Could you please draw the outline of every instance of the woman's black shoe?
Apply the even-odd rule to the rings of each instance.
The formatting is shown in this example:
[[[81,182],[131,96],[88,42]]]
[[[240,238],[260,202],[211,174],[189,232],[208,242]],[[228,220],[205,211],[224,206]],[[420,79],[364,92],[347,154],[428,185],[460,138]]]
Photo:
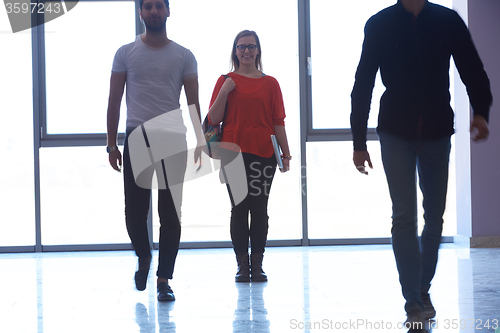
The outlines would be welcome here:
[[[251,278],[252,282],[264,282],[268,281],[267,275],[265,273],[262,268],[263,254],[264,253],[252,253],[251,256]]]
[[[235,282],[250,282],[250,274],[249,261],[249,257],[248,253],[245,253],[241,254],[237,254],[236,257],[238,268],[238,270],[235,277]]]

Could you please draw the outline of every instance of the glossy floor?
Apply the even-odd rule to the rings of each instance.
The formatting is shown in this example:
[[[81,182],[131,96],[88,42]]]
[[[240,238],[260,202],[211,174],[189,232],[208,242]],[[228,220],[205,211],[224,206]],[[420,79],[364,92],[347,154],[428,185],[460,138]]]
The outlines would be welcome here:
[[[0,332],[12,333],[93,332],[175,332],[179,333],[204,332],[273,332],[407,332],[397,325],[405,320],[404,301],[401,295],[394,259],[390,246],[384,245],[364,246],[292,247],[267,249],[263,266],[270,279],[268,283],[234,283],[235,259],[231,249],[181,250],[178,255],[175,276],[170,283],[178,300],[171,303],[160,303],[156,301],[155,276],[152,268],[146,291],[136,291],[133,280],[136,258],[132,252],[94,252],[26,254],[0,254]],[[444,244],[441,249],[437,273],[430,292],[438,314],[431,324],[431,332],[495,332],[500,320],[500,249],[465,249],[452,244]]]

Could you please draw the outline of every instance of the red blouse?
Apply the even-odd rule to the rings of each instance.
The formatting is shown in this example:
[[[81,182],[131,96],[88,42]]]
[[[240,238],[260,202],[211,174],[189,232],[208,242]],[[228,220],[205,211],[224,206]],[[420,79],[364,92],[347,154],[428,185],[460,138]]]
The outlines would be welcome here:
[[[285,113],[282,94],[279,84],[274,77],[266,75],[260,78],[251,78],[231,72],[227,74],[232,78],[235,83],[235,88],[229,93],[223,129],[222,142],[229,142],[238,145],[242,152],[254,154],[263,157],[271,157],[274,153],[270,137],[274,132],[274,125],[280,126],[284,126]],[[214,89],[209,107],[213,105],[225,80],[223,76],[220,76]]]

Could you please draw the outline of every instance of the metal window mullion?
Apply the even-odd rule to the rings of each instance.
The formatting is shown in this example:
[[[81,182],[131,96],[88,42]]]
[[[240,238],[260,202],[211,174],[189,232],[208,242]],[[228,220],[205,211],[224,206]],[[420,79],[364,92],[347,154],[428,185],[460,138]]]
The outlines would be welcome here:
[[[139,6],[139,1],[135,1],[135,15],[136,31],[136,35],[139,35],[145,32],[145,29],[144,24],[143,24],[139,14],[140,7]]]
[[[338,129],[314,129],[308,133],[306,141],[309,142],[316,142],[345,141],[352,141],[352,137],[351,130],[347,128],[340,128]],[[378,141],[378,136],[375,128],[367,128],[367,139],[370,141]]]
[[[41,223],[41,198],[40,175],[40,157],[41,137],[45,128],[43,125],[45,117],[44,116],[46,110],[45,105],[46,100],[45,95],[46,90],[45,85],[45,68],[44,25],[38,23],[44,20],[43,14],[36,13],[31,16],[33,29],[31,27],[32,39],[32,67],[33,113],[33,137],[34,171],[35,229],[35,252],[42,252]]]
[[[307,136],[311,127],[312,103],[311,77],[309,70],[309,65],[311,53],[310,18],[310,0],[298,0],[298,10],[299,62],[300,115],[300,137],[301,171],[302,226],[302,245],[309,246],[307,211],[307,169],[306,158],[307,154],[306,147]]]

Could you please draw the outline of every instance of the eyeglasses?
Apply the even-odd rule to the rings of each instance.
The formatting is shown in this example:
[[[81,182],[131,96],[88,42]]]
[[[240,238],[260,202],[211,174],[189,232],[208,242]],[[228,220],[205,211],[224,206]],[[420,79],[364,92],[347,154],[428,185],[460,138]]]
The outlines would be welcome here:
[[[258,45],[252,44],[247,45],[239,44],[241,45],[237,45],[236,48],[238,51],[243,52],[248,48],[249,51],[252,52],[256,50],[257,46]]]

